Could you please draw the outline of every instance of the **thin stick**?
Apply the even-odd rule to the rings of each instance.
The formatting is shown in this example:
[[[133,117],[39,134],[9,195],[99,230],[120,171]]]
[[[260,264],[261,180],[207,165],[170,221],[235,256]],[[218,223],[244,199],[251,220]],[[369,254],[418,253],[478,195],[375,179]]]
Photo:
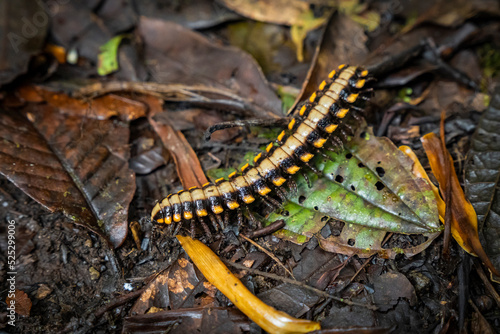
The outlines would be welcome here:
[[[358,306],[367,308],[374,311],[378,309],[376,306],[372,305],[354,302],[346,299],[334,296],[328,293],[310,286],[302,282],[291,279],[273,274],[250,268],[248,268],[240,264],[225,260],[223,262],[237,269],[243,270],[262,276],[286,283],[292,284],[309,290],[317,294],[326,298],[330,298],[339,302],[352,306]]]
[[[240,234],[240,238],[241,237],[252,244],[270,257],[280,266],[295,280],[295,278],[292,272],[287,268],[284,265],[275,255],[254,241],[242,234]]]

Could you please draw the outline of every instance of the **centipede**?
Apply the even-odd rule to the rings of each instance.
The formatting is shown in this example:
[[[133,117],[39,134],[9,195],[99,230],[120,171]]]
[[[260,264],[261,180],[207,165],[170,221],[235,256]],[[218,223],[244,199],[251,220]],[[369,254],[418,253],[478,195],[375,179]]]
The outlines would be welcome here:
[[[304,177],[306,168],[319,173],[310,162],[318,154],[325,155],[323,149],[335,150],[345,142],[350,128],[345,122],[346,116],[351,115],[357,119],[363,110],[362,106],[371,94],[370,89],[366,89],[366,84],[371,78],[365,68],[343,64],[329,73],[327,79],[321,82],[317,91],[296,107],[287,126],[265,150],[257,154],[253,160],[253,164],[245,164],[240,171],[236,171],[223,178],[205,184],[201,187],[192,187],[169,195],[156,203],[151,213],[151,220],[158,223],[170,224],[175,223],[179,226],[185,221],[199,221],[206,233],[210,234],[210,230],[203,219],[208,216],[215,227],[224,223],[220,215],[230,212],[238,212],[238,224],[242,223],[242,209],[246,208],[248,213],[252,212],[249,208],[259,199],[272,206],[279,206],[286,198],[284,187],[296,188],[293,176],[300,171]],[[254,219],[250,213],[249,218]]]

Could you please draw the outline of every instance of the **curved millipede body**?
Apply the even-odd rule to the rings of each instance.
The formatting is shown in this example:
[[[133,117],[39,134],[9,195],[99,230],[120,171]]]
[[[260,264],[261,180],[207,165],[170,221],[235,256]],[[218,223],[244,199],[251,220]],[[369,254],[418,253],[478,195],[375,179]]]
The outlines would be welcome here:
[[[283,186],[288,179],[302,168],[307,167],[313,168],[308,163],[329,140],[333,143],[339,142],[339,138],[342,134],[343,119],[354,109],[359,109],[358,102],[366,98],[363,90],[368,79],[368,71],[354,66],[341,65],[329,74],[328,79],[321,83],[318,90],[310,96],[308,100],[297,108],[286,129],[281,132],[274,143],[270,143],[264,152],[260,153],[255,157],[253,166],[247,164],[241,169],[241,173],[234,172],[229,175],[227,180],[223,178],[217,180],[213,183],[208,183],[201,187],[194,187],[169,195],[154,206],[151,215],[152,220],[161,223],[169,223],[222,214],[225,210],[235,210],[252,203],[260,196],[269,199],[268,194]]]

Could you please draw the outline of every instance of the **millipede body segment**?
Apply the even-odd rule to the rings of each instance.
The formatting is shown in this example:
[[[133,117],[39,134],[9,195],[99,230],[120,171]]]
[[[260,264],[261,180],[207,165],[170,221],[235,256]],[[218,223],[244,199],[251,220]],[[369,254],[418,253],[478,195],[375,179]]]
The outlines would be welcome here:
[[[286,129],[279,134],[276,141],[268,145],[265,151],[260,153],[255,157],[253,166],[248,164],[243,166],[240,173],[236,172],[231,173],[227,179],[221,178],[212,183],[208,183],[201,187],[193,187],[168,196],[154,206],[151,215],[151,219],[156,222],[169,224],[202,217],[221,214],[226,210],[236,210],[243,206],[251,204],[260,196],[266,198],[269,193],[284,185],[287,180],[301,169],[309,166],[308,162],[316,155],[329,139],[333,142],[338,141],[338,132],[345,116],[354,109],[360,109],[357,105],[359,101],[364,99],[363,91],[368,77],[368,71],[354,66],[341,65],[329,74],[328,79],[321,83],[318,90],[310,96],[308,100],[296,110]]]

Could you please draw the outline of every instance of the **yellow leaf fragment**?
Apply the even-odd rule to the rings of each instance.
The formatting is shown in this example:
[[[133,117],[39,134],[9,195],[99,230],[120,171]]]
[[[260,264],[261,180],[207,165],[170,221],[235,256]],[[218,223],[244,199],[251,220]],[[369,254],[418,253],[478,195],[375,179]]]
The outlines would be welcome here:
[[[303,47],[303,43],[308,33],[324,24],[328,18],[328,14],[318,18],[315,18],[313,12],[309,9],[302,14],[299,18],[298,22],[291,26],[291,35],[292,41],[296,47],[297,53],[297,59],[300,63],[304,61]]]
[[[283,312],[277,310],[261,301],[247,289],[239,279],[235,277],[219,257],[200,241],[194,240],[189,237],[176,236],[180,243],[193,262],[203,274],[207,280],[223,293],[227,298],[233,302],[236,307],[266,331],[272,334],[287,333],[306,333],[315,330],[321,329],[318,322],[294,318]]]

